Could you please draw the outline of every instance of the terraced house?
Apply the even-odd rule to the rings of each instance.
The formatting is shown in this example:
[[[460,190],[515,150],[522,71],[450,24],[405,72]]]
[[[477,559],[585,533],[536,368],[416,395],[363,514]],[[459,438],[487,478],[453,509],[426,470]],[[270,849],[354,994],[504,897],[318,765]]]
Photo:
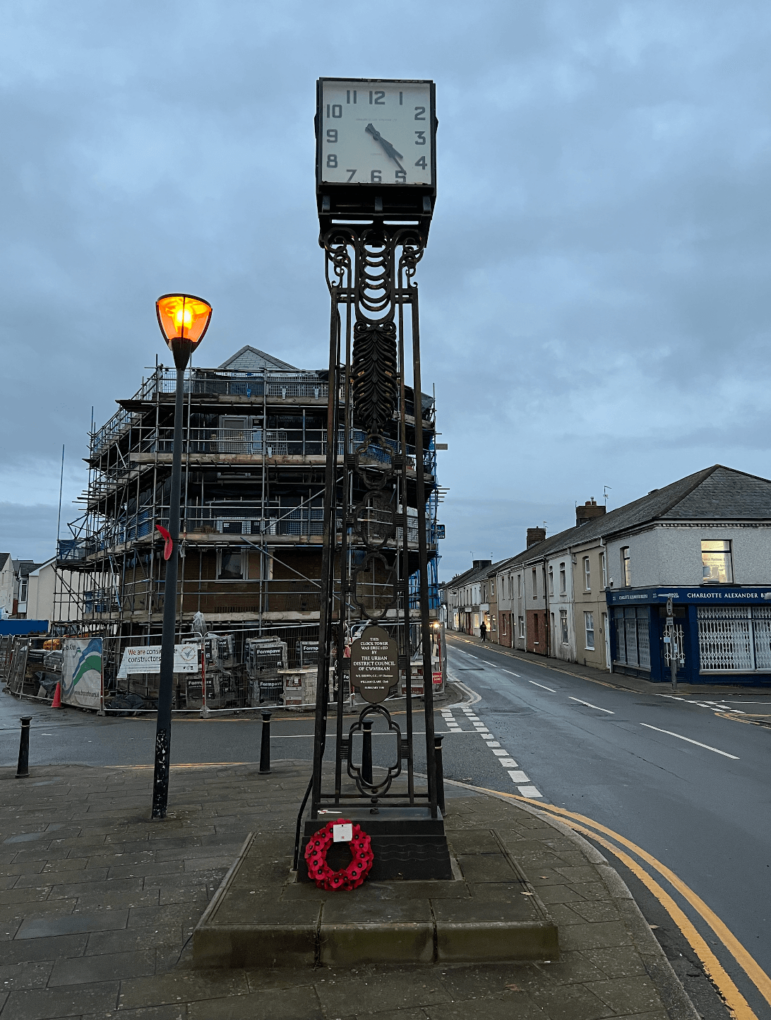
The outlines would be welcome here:
[[[609,513],[592,499],[576,508],[576,526],[548,538],[541,529],[528,529],[528,546],[523,552],[490,567],[496,582],[498,627],[492,638],[509,647],[664,682],[670,679],[669,644],[664,641],[667,601],[672,600],[678,650],[677,677],[694,682],[771,682],[771,481],[716,464],[683,478]]]

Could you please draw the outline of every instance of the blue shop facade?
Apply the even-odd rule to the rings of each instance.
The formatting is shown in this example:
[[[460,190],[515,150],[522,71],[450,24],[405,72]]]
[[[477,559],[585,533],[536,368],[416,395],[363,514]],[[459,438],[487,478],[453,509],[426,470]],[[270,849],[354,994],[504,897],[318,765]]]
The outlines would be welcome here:
[[[690,586],[654,587],[643,589],[606,589],[612,671],[641,677],[656,682],[670,682],[670,670],[664,638],[667,600],[672,599],[679,646],[684,652],[684,664],[678,664],[677,679],[689,683],[714,683],[771,684],[771,586]]]

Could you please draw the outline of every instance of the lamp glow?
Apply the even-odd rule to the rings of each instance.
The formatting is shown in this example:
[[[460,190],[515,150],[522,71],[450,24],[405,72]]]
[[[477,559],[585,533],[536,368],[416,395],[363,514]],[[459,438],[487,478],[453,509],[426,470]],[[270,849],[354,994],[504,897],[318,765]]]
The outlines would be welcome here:
[[[156,303],[156,309],[159,325],[170,349],[174,340],[187,340],[195,347],[203,338],[210,322],[212,308],[209,303],[193,295],[181,294],[167,294],[159,298]]]

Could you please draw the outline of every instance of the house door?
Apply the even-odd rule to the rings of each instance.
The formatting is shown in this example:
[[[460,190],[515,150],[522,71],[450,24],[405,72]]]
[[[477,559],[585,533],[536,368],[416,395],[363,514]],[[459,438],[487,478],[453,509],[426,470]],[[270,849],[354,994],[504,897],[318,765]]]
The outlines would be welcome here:
[[[604,640],[605,656],[605,666],[608,671],[612,672],[611,664],[610,643],[610,637],[608,625],[608,613],[602,613],[601,616]]]

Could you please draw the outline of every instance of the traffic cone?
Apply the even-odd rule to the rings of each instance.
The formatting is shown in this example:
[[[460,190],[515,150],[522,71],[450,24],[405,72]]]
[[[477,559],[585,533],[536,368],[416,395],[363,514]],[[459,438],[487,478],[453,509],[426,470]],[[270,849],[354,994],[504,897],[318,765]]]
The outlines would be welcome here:
[[[62,709],[61,694],[61,683],[57,682],[54,696],[51,707]]]

